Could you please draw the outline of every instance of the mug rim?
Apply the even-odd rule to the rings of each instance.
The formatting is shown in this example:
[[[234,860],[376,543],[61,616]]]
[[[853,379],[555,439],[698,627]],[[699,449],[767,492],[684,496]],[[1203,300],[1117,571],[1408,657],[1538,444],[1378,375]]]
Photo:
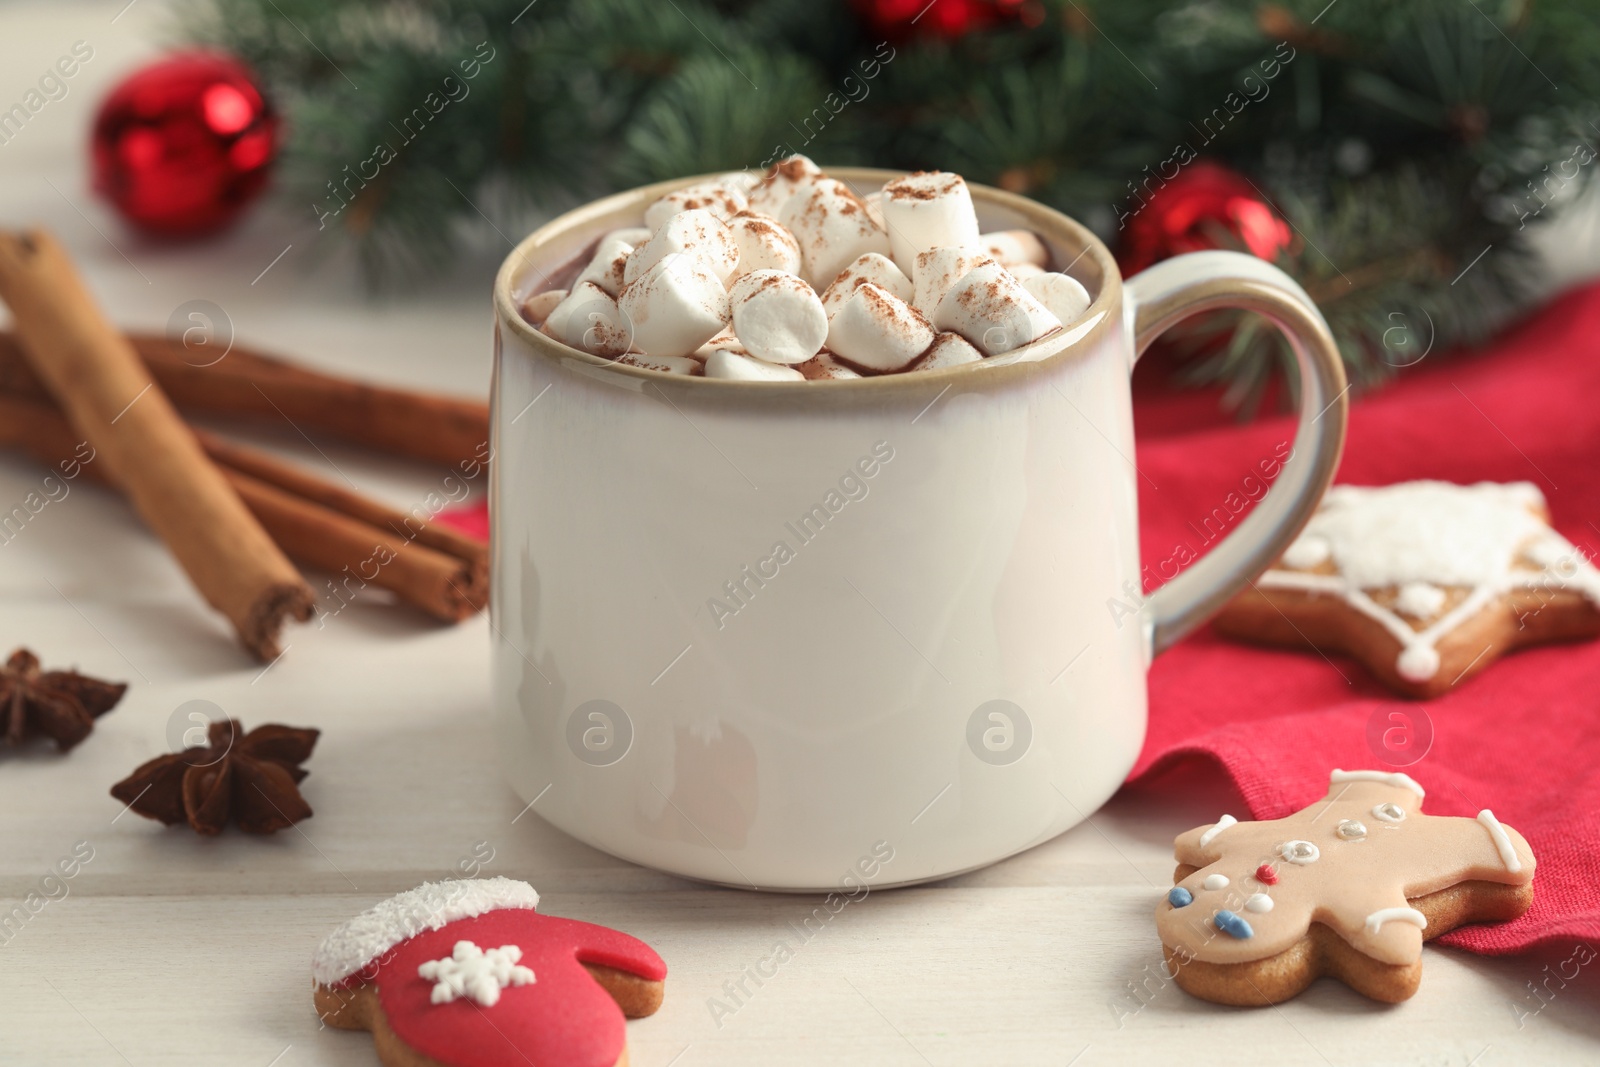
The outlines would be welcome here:
[[[531,350],[561,365],[595,368],[637,379],[637,387],[650,383],[686,387],[703,395],[735,390],[738,395],[795,398],[823,389],[847,389],[864,398],[907,389],[922,393],[929,384],[949,385],[960,379],[972,384],[1004,385],[1091,352],[1121,316],[1123,279],[1118,265],[1106,245],[1082,223],[1034,199],[982,184],[967,182],[975,205],[991,204],[1015,213],[1048,241],[1077,252],[1077,260],[1087,256],[1100,268],[1101,283],[1089,306],[1076,321],[1080,324],[975,365],[967,364],[930,371],[883,374],[851,379],[816,379],[804,383],[713,378],[676,374],[618,363],[556,341],[523,318],[514,295],[515,283],[530,268],[544,274],[537,257],[552,243],[608,216],[631,210],[641,217],[632,224],[641,226],[644,207],[667,193],[731,172],[721,171],[653,183],[614,193],[565,212],[542,225],[520,241],[504,259],[495,279],[494,302],[499,329],[513,329]],[[855,188],[856,182],[881,184],[907,174],[901,170],[859,167],[822,168],[824,173]],[[631,225],[625,221],[610,228]]]

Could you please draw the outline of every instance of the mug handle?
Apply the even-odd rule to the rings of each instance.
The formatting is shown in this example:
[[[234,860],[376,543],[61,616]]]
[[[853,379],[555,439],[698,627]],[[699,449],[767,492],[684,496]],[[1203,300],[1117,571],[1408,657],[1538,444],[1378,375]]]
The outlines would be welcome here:
[[[1203,251],[1178,256],[1158,263],[1125,282],[1125,322],[1134,342],[1134,363],[1163,331],[1194,314],[1216,309],[1240,309],[1262,314],[1282,331],[1294,351],[1300,379],[1299,420],[1293,451],[1270,490],[1240,525],[1205,556],[1150,595],[1146,639],[1152,655],[1160,653],[1203,623],[1283,552],[1306,524],[1332,479],[1342,451],[1348,415],[1348,385],[1341,357],[1324,317],[1303,289],[1289,275],[1255,256],[1230,251]]]

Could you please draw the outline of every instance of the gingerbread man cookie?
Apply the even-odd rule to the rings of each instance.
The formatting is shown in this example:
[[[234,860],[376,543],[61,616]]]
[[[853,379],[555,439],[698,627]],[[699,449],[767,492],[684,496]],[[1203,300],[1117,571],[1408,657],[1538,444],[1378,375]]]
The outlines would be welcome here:
[[[1321,975],[1333,976],[1370,998],[1391,1003],[1410,998],[1420,982],[1422,943],[1465,923],[1514,919],[1531,906],[1535,858],[1523,837],[1484,809],[1475,819],[1423,815],[1424,789],[1406,774],[1334,770],[1326,799],[1278,821],[1242,822],[1229,815],[1180,835],[1175,841],[1176,883],[1156,910],[1156,922],[1168,965],[1179,987],[1202,999],[1245,1007],[1274,1004],[1294,996]]]
[[[1574,545],[1550,528],[1543,494],[1531,483],[1457,485],[1438,481],[1417,481],[1376,488],[1333,486],[1299,538],[1270,569],[1219,614],[1215,625],[1228,636],[1278,645],[1303,646],[1352,654],[1397,693],[1422,699],[1440,695],[1519,646],[1600,635],[1600,574]]]
[[[325,940],[313,959],[314,1003],[324,1022],[338,1028],[370,1031],[384,1067],[494,1067],[531,1062],[542,1067],[627,1067],[625,1018],[651,1015],[661,1004],[666,968],[659,956],[640,940],[601,926],[537,914],[538,894],[524,881],[494,878],[430,883],[388,899],[341,926]]]

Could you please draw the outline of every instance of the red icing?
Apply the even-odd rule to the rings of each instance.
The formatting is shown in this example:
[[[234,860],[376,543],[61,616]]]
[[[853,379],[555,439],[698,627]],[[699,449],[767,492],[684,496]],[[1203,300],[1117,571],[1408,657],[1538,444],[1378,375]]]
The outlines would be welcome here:
[[[625,1019],[618,1005],[580,964],[589,963],[615,968],[655,982],[666,978],[666,965],[648,945],[626,934],[589,923],[541,915],[529,909],[502,909],[422,933],[391,950],[376,971],[377,993],[392,1030],[413,1050],[452,1067],[493,1067],[529,1063],[542,1067],[613,1067],[625,1047]],[[450,956],[457,941],[470,940],[485,950],[514,944],[522,950],[520,964],[534,970],[535,983],[505,988],[494,1007],[484,1008],[468,998],[436,1005],[429,1002],[434,982],[417,976],[420,964]]]
[[[1257,869],[1255,873],[1256,879],[1264,884],[1271,885],[1276,884],[1278,880],[1278,876],[1274,866],[1263,862]]]

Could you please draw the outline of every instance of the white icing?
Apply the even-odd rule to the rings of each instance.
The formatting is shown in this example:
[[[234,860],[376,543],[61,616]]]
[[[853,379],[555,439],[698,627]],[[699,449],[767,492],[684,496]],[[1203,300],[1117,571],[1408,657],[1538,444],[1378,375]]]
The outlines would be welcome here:
[[[1477,815],[1477,820],[1486,827],[1507,870],[1513,873],[1520,871],[1521,864],[1511,840],[1500,823],[1489,809],[1484,809]]]
[[[389,949],[425,931],[437,929],[451,922],[506,908],[536,909],[540,896],[528,883],[503,877],[431,882],[383,901],[340,926],[324,940],[312,959],[313,979],[325,986],[332,985],[362,969]]]
[[[1547,586],[1551,584],[1571,583],[1575,580],[1582,586],[1584,574],[1580,567],[1579,557],[1572,555],[1563,555],[1547,569],[1553,570],[1558,581],[1554,583],[1546,582]],[[1588,559],[1584,556],[1583,563],[1588,564]]]
[[[1436,481],[1418,481],[1374,488],[1339,486],[1330,490],[1305,530],[1326,540],[1339,573],[1357,588],[1370,589],[1421,581],[1443,586],[1476,586],[1497,580],[1509,570],[1520,547],[1549,528],[1528,506],[1543,504],[1543,498],[1530,483],[1482,483],[1466,486]]]
[[[1317,861],[1320,856],[1320,850],[1311,842],[1300,840],[1292,840],[1279,846],[1279,854],[1284,860],[1299,865],[1306,865]]]
[[[1375,806],[1372,810],[1372,815],[1385,822],[1398,823],[1404,820],[1406,816],[1405,809],[1394,803],[1387,802]]]
[[[1440,669],[1437,641],[1510,590],[1554,587],[1578,591],[1600,607],[1600,572],[1529,508],[1543,506],[1543,496],[1532,483],[1479,483],[1467,486],[1435,481],[1418,481],[1377,488],[1335,486],[1281,563],[1288,568],[1311,568],[1310,549],[1294,550],[1303,543],[1325,543],[1338,573],[1316,574],[1297,569],[1270,568],[1259,581],[1260,586],[1333,594],[1384,627],[1402,646],[1396,668],[1405,679],[1420,683],[1435,677]],[[1426,621],[1443,609],[1445,586],[1464,587],[1471,591],[1461,603],[1418,632],[1401,615]],[[1396,586],[1399,597],[1393,610],[1378,603],[1365,591]],[[1536,562],[1551,560],[1540,572],[1516,566],[1519,557]]]
[[[1536,565],[1542,568],[1554,568],[1571,558],[1568,549],[1572,547],[1563,538],[1546,536],[1525,547],[1523,551],[1525,556]]]
[[[1291,544],[1282,557],[1284,562],[1291,567],[1299,569],[1313,569],[1329,559],[1331,555],[1331,546],[1327,540],[1318,536],[1302,534]]]
[[[1435,647],[1419,643],[1410,645],[1403,650],[1397,661],[1397,672],[1406,680],[1418,683],[1428,681],[1437,675],[1442,660]]]
[[[1263,913],[1270,912],[1274,906],[1274,902],[1271,897],[1263,893],[1254,893],[1243,904],[1245,909],[1255,913]]]
[[[1427,582],[1414,581],[1402,584],[1398,590],[1394,606],[1399,613],[1420,620],[1431,619],[1442,610],[1446,602],[1448,595],[1444,589]]]
[[[1330,786],[1354,781],[1375,781],[1399,788],[1404,788],[1413,792],[1420,798],[1425,798],[1425,791],[1421,785],[1405,773],[1368,770],[1347,771],[1335,768],[1330,774]]]
[[[491,1007],[497,1003],[503,988],[532,984],[537,979],[530,968],[518,965],[522,955],[519,946],[509,945],[484,950],[468,939],[455,943],[452,955],[443,959],[424,962],[418,968],[418,976],[436,982],[429,1000],[435,1005],[453,1002],[460,997],[465,997],[484,1007]]]
[[[1393,921],[1405,922],[1413,925],[1420,929],[1425,929],[1427,925],[1427,917],[1421,912],[1411,907],[1391,907],[1376,911],[1367,916],[1365,926],[1368,933],[1374,935],[1378,934],[1385,923]]]
[[[1229,814],[1223,814],[1217,823],[1203,833],[1199,840],[1199,847],[1203,848],[1209,845],[1216,836],[1224,830],[1236,824],[1237,820]]]
[[[1409,923],[1419,929],[1427,929],[1427,916],[1412,907],[1382,907],[1366,917],[1366,933],[1375,934],[1384,927],[1384,923]]]
[[[1224,875],[1215,873],[1206,877],[1203,882],[1203,888],[1207,890],[1219,890],[1227,887],[1230,883],[1229,879]]]

